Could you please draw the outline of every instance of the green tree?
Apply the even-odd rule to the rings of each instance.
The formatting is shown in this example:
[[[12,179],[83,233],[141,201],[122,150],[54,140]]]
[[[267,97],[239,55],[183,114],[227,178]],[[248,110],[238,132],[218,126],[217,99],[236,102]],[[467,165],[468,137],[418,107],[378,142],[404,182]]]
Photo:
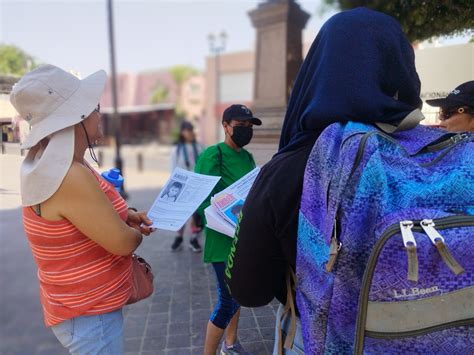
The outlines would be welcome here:
[[[182,107],[181,102],[183,91],[183,85],[186,80],[192,76],[198,73],[198,70],[192,67],[183,65],[178,65],[170,68],[169,70],[176,84],[178,89],[177,102],[175,109],[175,117],[177,118],[178,122],[182,121],[185,117],[185,113]]]
[[[169,71],[178,87],[179,88],[181,88],[183,84],[187,79],[193,75],[197,74],[198,72],[195,68],[183,65],[178,65],[170,68]]]
[[[357,7],[362,6],[383,12],[396,18],[400,23],[409,40],[413,42],[428,39],[436,36],[462,34],[469,34],[473,33],[474,25],[474,5],[472,0],[440,0],[436,1],[420,0],[400,0],[396,1],[374,0],[325,0],[326,4],[337,7],[343,10],[351,9]]]
[[[36,60],[31,56],[18,47],[12,45],[0,44],[0,74],[5,75],[21,76],[23,75],[37,66]]]
[[[150,103],[152,104],[156,104],[164,102],[168,97],[169,93],[169,89],[163,85],[159,84],[154,90],[151,96]]]

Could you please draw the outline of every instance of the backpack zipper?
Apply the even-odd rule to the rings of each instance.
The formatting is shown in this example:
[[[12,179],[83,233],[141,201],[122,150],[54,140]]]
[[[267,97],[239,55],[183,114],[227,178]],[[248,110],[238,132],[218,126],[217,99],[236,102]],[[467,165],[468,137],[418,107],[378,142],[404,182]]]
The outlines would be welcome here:
[[[367,140],[369,136],[375,133],[376,133],[376,131],[372,131],[370,132],[357,132],[351,135],[345,139],[344,140],[341,144],[341,149],[346,143],[348,141],[352,138],[359,135],[363,135],[360,142],[359,143],[358,151],[357,152],[355,161],[357,161],[357,166],[362,156],[365,145],[365,141]],[[331,178],[326,189],[326,195],[327,197],[326,202],[326,206],[330,205],[329,204],[329,194],[332,183],[332,178]],[[349,179],[351,177],[353,172],[351,170],[351,172]]]
[[[370,255],[364,274],[359,298],[358,313],[357,317],[354,347],[354,354],[363,354],[364,340],[366,333],[365,328],[367,317],[368,298],[373,277],[373,273],[379,256],[386,242],[393,236],[400,232],[399,222],[391,225],[384,231],[379,239],[375,244]],[[438,230],[441,230],[456,227],[465,227],[474,226],[474,216],[462,216],[458,215],[437,219],[436,225]],[[420,334],[420,332],[429,332],[430,328],[420,330],[400,333],[401,336],[414,336]],[[415,220],[412,230],[423,232],[421,225],[422,220]],[[469,320],[462,320],[471,325],[474,319]],[[456,325],[445,324],[441,327],[446,328]],[[387,337],[395,338],[394,334],[388,333]],[[457,324],[459,322],[452,322]],[[381,338],[383,335],[379,335]]]
[[[435,224],[432,219],[425,219],[420,222],[421,227],[428,236],[433,244],[437,249],[442,259],[445,263],[456,276],[464,272],[464,269],[451,254],[447,246],[444,241],[444,239],[438,231],[434,228]]]
[[[342,142],[341,146],[345,144],[349,139],[359,134],[363,134],[359,144],[358,150],[348,180],[351,179],[362,159],[368,139],[373,135],[378,134],[398,145],[406,152],[407,156],[414,156],[425,152],[423,149],[414,155],[410,155],[402,145],[395,139],[389,135],[379,130],[375,130],[365,133],[359,132],[349,136]],[[464,141],[470,137],[470,135],[466,133],[459,133],[452,136],[445,140],[430,147],[426,152],[434,152],[450,146],[451,148],[430,162],[420,165],[425,167],[435,163],[443,157],[456,145]],[[342,248],[342,243],[337,235],[336,226],[337,217],[340,215],[340,208],[337,208],[335,223],[333,230],[333,235],[330,241],[330,254],[329,259],[326,265],[326,271],[331,272],[337,260],[339,253]],[[329,206],[329,195],[332,182],[332,179],[331,179],[326,190],[326,205]],[[412,250],[411,260],[414,262],[414,255]]]
[[[396,144],[402,148],[408,156],[412,157],[422,153],[429,152],[433,152],[441,150],[451,146],[451,147],[468,139],[470,135],[466,133],[460,133],[453,136],[445,140],[430,147],[424,152],[424,149],[412,155],[410,155],[402,145],[395,139],[389,135],[383,132],[379,131],[372,131],[366,133],[361,139],[359,147],[354,163],[353,167],[349,176],[351,177],[359,165],[363,155],[368,138],[373,135],[377,134],[382,136]],[[432,162],[427,163],[419,165],[423,166],[428,166],[432,163],[438,161],[440,157],[438,157]],[[445,156],[443,154],[441,157]]]
[[[399,223],[403,241],[405,247],[407,252],[408,263],[408,267],[407,280],[417,282],[418,280],[418,265],[417,246],[416,241],[413,234],[412,229],[414,227],[414,223],[411,221],[403,221]]]
[[[331,272],[337,260],[338,255],[342,247],[342,243],[339,239],[338,234],[337,236],[338,230],[338,223],[337,216],[334,220],[333,234],[332,235],[330,243],[329,258],[328,262],[326,264],[326,270],[327,272]]]
[[[459,138],[457,139],[451,140],[452,143],[444,147],[445,148],[447,148],[434,159],[431,161],[425,163],[421,163],[420,166],[424,167],[428,167],[435,164],[436,163],[442,159],[453,149],[454,149],[457,144],[464,141],[464,139]],[[466,137],[469,137],[467,134]]]
[[[434,152],[443,149],[448,146],[452,144],[454,144],[461,140],[463,140],[469,137],[470,136],[466,133],[460,133],[456,134],[453,134],[447,138],[444,139],[440,142],[429,145],[424,148],[417,153],[421,153]]]
[[[330,242],[330,246],[329,259],[326,265],[326,271],[330,273],[333,269],[338,257],[339,253],[342,248],[342,243],[339,238],[338,233],[338,218],[340,215],[340,207],[338,207],[336,211],[336,215],[334,219],[333,231]],[[344,140],[341,145],[342,146],[351,138],[357,135],[363,135],[359,143],[358,151],[357,151],[353,169],[351,171],[349,178],[350,180],[355,170],[355,167],[359,164],[364,152],[366,143],[369,137],[377,133],[377,131],[365,132],[367,133],[359,132],[351,135]],[[328,184],[326,191],[326,206],[329,207],[329,197],[332,180],[332,178]]]

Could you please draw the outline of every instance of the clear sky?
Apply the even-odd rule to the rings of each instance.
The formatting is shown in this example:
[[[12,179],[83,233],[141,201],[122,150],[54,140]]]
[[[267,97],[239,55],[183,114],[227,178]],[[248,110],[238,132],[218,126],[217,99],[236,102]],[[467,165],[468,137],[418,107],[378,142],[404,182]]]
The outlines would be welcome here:
[[[141,71],[167,67],[178,64],[190,65],[203,69],[206,57],[209,53],[208,34],[227,31],[227,52],[253,49],[255,40],[255,31],[251,24],[247,13],[258,6],[261,1],[237,0],[209,0],[205,1],[163,0],[138,0],[132,1],[114,0],[117,67],[119,72],[128,71]],[[17,45],[41,61],[54,64],[64,68],[77,70],[84,76],[102,68],[109,70],[108,34],[106,4],[106,0],[70,0],[66,1],[50,0],[0,0],[0,42]],[[305,40],[311,41],[325,20],[335,12],[331,10],[320,17],[320,0],[298,0],[299,5],[312,15],[307,24],[304,34]]]
[[[134,72],[164,68],[178,64],[192,65],[203,70],[206,57],[209,53],[208,34],[226,31],[228,35],[227,48],[229,52],[254,49],[255,33],[247,13],[263,1],[237,0],[114,0],[117,67],[119,72],[128,71]],[[74,69],[84,76],[102,68],[108,71],[110,67],[107,23],[106,0],[0,0],[0,42],[17,45],[44,63],[51,63],[66,69]],[[312,15],[304,32],[304,40],[310,43],[326,19],[336,12],[330,10],[321,15],[321,0],[297,0],[304,10]],[[456,39],[448,41],[456,44]]]

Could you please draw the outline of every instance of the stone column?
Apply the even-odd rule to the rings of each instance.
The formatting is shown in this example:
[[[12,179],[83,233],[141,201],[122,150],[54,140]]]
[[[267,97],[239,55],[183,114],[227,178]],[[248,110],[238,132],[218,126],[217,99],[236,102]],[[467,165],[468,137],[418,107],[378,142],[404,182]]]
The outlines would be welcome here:
[[[263,123],[261,127],[255,127],[254,137],[248,149],[254,154],[257,164],[261,165],[268,161],[277,150],[282,125],[290,92],[295,78],[303,60],[302,55],[302,31],[305,26],[309,16],[294,0],[270,0],[259,5],[256,9],[249,12],[252,23],[257,32],[254,90],[254,98],[252,108],[254,114],[262,119]]]

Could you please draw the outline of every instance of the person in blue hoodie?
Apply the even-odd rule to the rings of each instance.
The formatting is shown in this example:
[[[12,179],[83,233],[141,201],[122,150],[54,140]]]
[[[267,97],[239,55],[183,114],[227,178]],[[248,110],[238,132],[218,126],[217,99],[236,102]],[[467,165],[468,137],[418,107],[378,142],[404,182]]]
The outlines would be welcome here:
[[[396,125],[409,114],[418,115],[421,120],[420,82],[415,68],[414,51],[397,21],[387,15],[364,8],[359,8],[336,14],[326,22],[317,35],[295,81],[284,120],[278,153],[261,170],[246,200],[225,272],[232,296],[243,306],[250,307],[265,306],[275,297],[283,304],[295,297],[293,292],[288,292],[286,284],[287,269],[296,270],[296,245],[299,210],[306,163],[313,146],[322,131],[332,123],[352,121]],[[291,333],[289,317],[283,316],[281,323],[282,310],[280,306],[276,328],[282,327],[283,337],[280,342],[275,341],[274,353],[305,354],[300,323],[293,332],[294,340],[287,346],[291,349],[283,349],[283,341]]]

